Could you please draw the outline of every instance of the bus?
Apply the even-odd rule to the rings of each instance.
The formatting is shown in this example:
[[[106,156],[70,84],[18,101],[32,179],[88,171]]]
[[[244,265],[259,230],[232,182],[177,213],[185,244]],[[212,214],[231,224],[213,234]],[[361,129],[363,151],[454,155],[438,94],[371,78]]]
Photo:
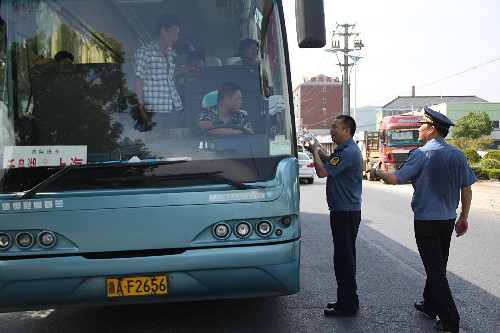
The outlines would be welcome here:
[[[298,293],[300,258],[299,185],[291,82],[283,8],[280,0],[1,0],[0,5],[0,155],[0,312],[54,308],[277,296]],[[236,84],[241,98],[241,103],[232,109],[251,123],[251,130],[225,123],[200,130],[200,111],[218,106],[219,87],[228,82]],[[322,47],[325,42],[323,0],[297,0],[297,41],[301,47]],[[169,61],[154,60],[155,70],[147,83],[139,80],[140,50],[149,44]],[[257,46],[256,64],[233,65],[240,41],[251,38]],[[188,56],[195,51],[204,55],[204,67],[186,69],[182,90],[175,71],[187,66]],[[162,33],[171,33],[170,27],[179,28],[163,54],[158,45]],[[137,81],[145,88],[169,86],[145,99],[138,96]],[[154,26],[164,16],[177,18],[177,23],[168,28]],[[212,129],[231,128],[233,135],[214,136]]]

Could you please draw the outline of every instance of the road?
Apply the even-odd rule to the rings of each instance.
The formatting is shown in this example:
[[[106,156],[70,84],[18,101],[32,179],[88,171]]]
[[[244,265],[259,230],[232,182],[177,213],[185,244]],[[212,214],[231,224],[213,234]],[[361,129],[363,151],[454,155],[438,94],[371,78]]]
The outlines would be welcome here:
[[[334,300],[335,290],[335,281],[331,259],[333,254],[328,216],[325,200],[325,180],[317,179],[313,185],[301,184],[302,249],[301,256],[301,290],[297,295],[265,299],[214,301],[171,304],[48,310],[0,314],[0,331],[9,332],[219,332],[426,332],[434,332],[431,321],[417,314],[411,304],[420,300],[425,278],[424,270],[417,252],[413,234],[412,217],[410,209],[411,185],[386,185],[379,182],[364,181],[362,222],[358,238],[358,291],[361,308],[356,318],[335,318],[325,317],[322,312],[325,303]],[[461,332],[500,332],[500,269],[499,264],[500,242],[500,213],[491,209],[485,213],[473,208],[470,215],[470,228],[466,236],[452,239],[448,275],[458,309],[462,317]]]

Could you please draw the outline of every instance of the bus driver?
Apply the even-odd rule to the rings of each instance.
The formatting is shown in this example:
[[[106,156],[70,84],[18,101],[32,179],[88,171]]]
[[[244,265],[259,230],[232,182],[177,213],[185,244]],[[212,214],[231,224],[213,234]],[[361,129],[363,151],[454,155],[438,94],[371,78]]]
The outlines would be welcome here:
[[[245,134],[254,134],[252,127],[247,115],[247,112],[239,109],[242,103],[241,89],[237,84],[230,82],[226,82],[221,85],[218,91],[217,101],[217,105],[202,108],[198,116],[200,130],[204,130],[214,126],[221,126],[221,128],[212,129],[207,132],[208,134],[217,136]],[[235,129],[239,127],[243,129]]]

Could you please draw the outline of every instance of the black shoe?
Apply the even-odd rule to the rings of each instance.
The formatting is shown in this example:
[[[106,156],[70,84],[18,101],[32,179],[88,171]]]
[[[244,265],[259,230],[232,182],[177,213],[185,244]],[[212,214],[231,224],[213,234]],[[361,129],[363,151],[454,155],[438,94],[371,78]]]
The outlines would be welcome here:
[[[445,328],[442,323],[441,320],[438,320],[433,326],[434,328],[440,332],[445,333],[454,333],[450,330]]]
[[[326,308],[329,309],[336,309],[338,305],[338,303],[336,302],[329,302],[328,304],[327,302]]]
[[[421,313],[421,314],[430,319],[434,319],[436,318],[436,314],[427,312],[424,309],[424,301],[423,301],[419,303],[414,303],[414,305],[415,309]]]
[[[342,310],[334,308],[326,308],[324,309],[324,313],[326,316],[343,317],[352,317],[356,316],[356,312],[349,312]]]

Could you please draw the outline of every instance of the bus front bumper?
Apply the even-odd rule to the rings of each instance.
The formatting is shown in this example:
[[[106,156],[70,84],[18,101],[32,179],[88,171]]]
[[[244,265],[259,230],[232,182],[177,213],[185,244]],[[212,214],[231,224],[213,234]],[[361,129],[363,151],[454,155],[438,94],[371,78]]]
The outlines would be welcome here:
[[[68,307],[170,302],[233,298],[264,297],[291,294],[299,292],[300,239],[286,243],[250,246],[191,249],[180,254],[172,255],[106,259],[86,259],[80,256],[10,260],[0,260],[0,312]],[[168,293],[163,295],[108,297],[106,289],[106,278],[118,277],[149,276],[147,275],[167,275]]]

